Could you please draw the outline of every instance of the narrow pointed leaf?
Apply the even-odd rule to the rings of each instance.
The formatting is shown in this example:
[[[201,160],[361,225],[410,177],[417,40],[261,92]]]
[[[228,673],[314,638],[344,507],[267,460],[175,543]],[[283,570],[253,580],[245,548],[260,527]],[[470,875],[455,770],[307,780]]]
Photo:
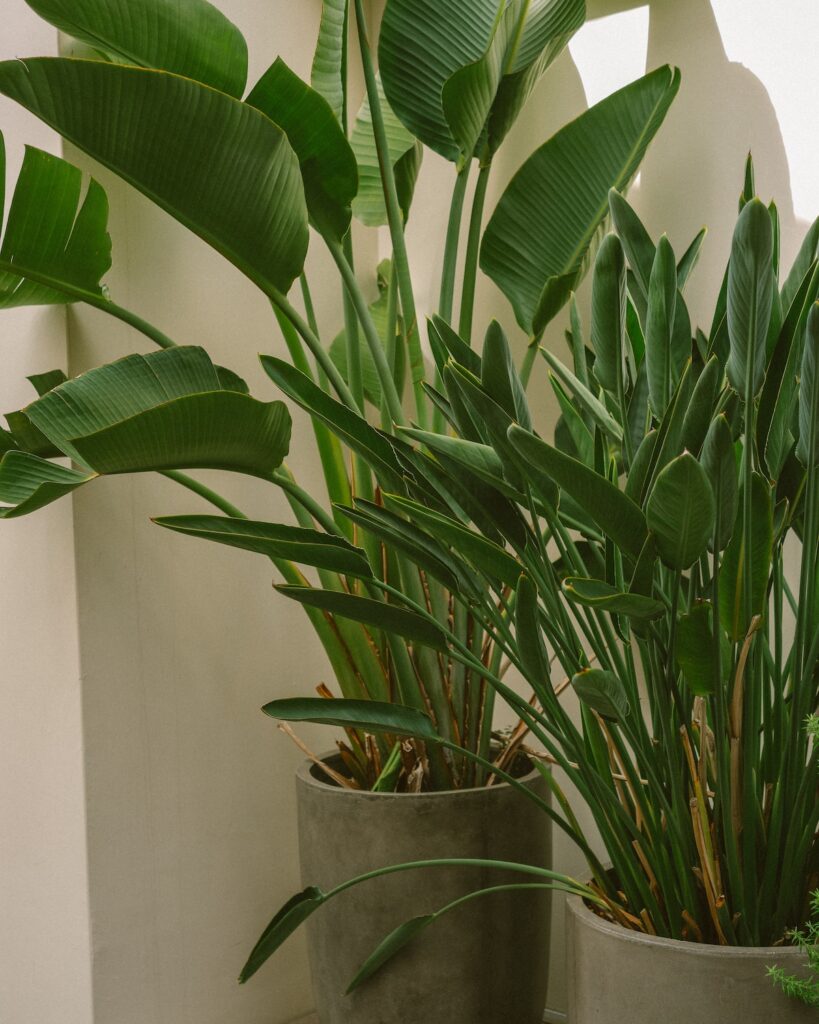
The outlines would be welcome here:
[[[264,713],[277,720],[297,723],[306,722],[360,730],[369,733],[413,737],[430,742],[440,742],[441,737],[436,732],[430,718],[421,711],[395,703],[353,700],[329,700],[321,698],[291,698],[273,701],[263,707]]]
[[[663,418],[680,375],[674,348],[674,331],[677,290],[676,263],[674,253],[665,235],[658,244],[649,285],[648,310],[645,340],[646,344],[646,360],[651,408],[658,419]]]
[[[623,379],[624,342],[626,327],[626,268],[623,248],[617,235],[609,234],[603,240],[595,261],[592,286],[592,343],[595,355],[594,375],[602,387],[616,396]]]
[[[552,353],[545,349],[541,349],[542,355],[563,386],[572,392],[578,404],[615,442],[620,443],[623,437],[622,428],[609,412],[603,402],[595,396],[591,390],[581,383],[561,360]]]
[[[537,592],[535,585],[528,576],[521,575],[516,592],[515,614],[516,638],[522,664],[527,680],[537,693],[550,685],[550,671],[548,655],[543,639],[538,607]]]
[[[0,63],[0,92],[21,104],[75,145],[129,182],[220,252],[263,289],[287,292],[303,266],[308,240],[306,208],[298,160],[284,132],[256,109],[191,80],[165,73],[83,60],[35,58]]]
[[[502,290],[513,306],[519,325],[528,333],[539,333],[582,278],[592,242],[608,212],[609,189],[624,190],[635,175],[647,147],[661,125],[679,86],[679,73],[666,66],[613,94],[566,126],[529,158],[506,189],[485,231],[481,255],[481,267]],[[570,204],[564,200],[568,193],[574,198]]]
[[[612,220],[637,283],[642,293],[643,300],[647,301],[649,293],[649,285],[656,252],[656,248],[642,222],[634,210],[620,192],[611,188],[609,195],[609,204]]]
[[[358,988],[415,939],[422,932],[437,919],[435,914],[428,914],[411,919],[401,924],[385,937],[362,965],[350,983],[346,991],[347,996]]]
[[[707,235],[707,228],[703,227],[699,232],[689,247],[680,259],[677,269],[677,280],[680,291],[683,291],[691,274],[695,268],[699,260],[703,244]]]
[[[327,900],[326,894],[317,887],[311,886],[290,899],[276,914],[257,942],[239,976],[240,983],[246,983],[282,944],[292,934]]]
[[[198,81],[240,99],[246,85],[248,56],[246,41],[238,29],[216,6],[204,0],[47,0],[25,0],[30,8],[60,30],[120,63],[167,71]]]
[[[787,314],[806,276],[810,271],[814,262],[819,259],[819,217],[813,223],[806,234],[795,260],[786,278],[781,291],[781,300],[783,311]]]
[[[723,551],[733,535],[738,508],[738,470],[730,427],[724,415],[720,415],[713,420],[705,440],[701,456],[701,462],[711,485],[715,498],[715,506],[719,513],[719,534],[715,539],[716,550]]]
[[[807,318],[805,345],[802,362],[799,395],[799,440],[797,448],[797,456],[808,469],[813,469],[819,457],[819,372],[817,372],[817,361],[819,357],[819,303],[814,303]]]
[[[746,204],[741,213],[734,233],[728,279],[727,320],[730,343],[730,355],[727,366],[727,374],[732,387],[745,398],[749,382],[752,397],[756,396],[764,378],[767,333],[771,317],[773,286],[773,234],[770,213],[761,201],[754,199]]]
[[[524,388],[517,371],[507,337],[499,323],[493,319],[488,328],[481,357],[481,382],[488,395],[516,421],[525,428],[531,428],[531,418]]]
[[[757,473],[752,476],[751,499],[752,515],[751,550],[746,553],[743,529],[736,529],[723,557],[720,576],[720,617],[723,627],[734,642],[742,641],[750,626],[750,620],[745,614],[744,599],[746,573],[750,573],[752,601],[750,611],[751,616],[764,614],[773,546],[773,506],[770,485]]]

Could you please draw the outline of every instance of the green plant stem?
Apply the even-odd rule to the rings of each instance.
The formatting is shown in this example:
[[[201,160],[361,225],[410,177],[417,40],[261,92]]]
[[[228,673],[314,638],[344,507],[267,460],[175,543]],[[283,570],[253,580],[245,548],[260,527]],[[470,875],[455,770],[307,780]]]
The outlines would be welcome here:
[[[480,167],[473,199],[466,252],[460,312],[459,335],[467,344],[471,343],[482,225],[488,185],[491,172],[491,162]]]
[[[367,94],[369,102],[394,256],[394,267],[397,275],[408,346],[417,420],[422,429],[427,425],[427,404],[422,384],[425,376],[424,360],[420,342],[418,321],[405,236],[403,216],[399,202],[373,60],[368,37],[366,17],[363,0],[355,0],[357,29]]]
[[[453,312],[455,285],[463,210],[471,165],[469,161],[462,170],[458,171],[452,196],[445,245],[438,313],[446,323],[451,324]]]
[[[272,473],[270,479],[296,500],[305,508],[321,527],[330,535],[344,537],[344,533],[335,522],[309,493],[300,486],[285,467]]]
[[[344,281],[346,288],[355,308],[379,376],[383,394],[390,414],[395,424],[402,425],[405,421],[401,404],[385,352],[383,344],[353,270],[347,261],[340,245],[331,238],[326,238],[327,246],[337,265]]]
[[[525,391],[527,389],[542,337],[542,333],[539,335],[530,337],[527,348],[519,373],[522,385]]]
[[[167,470],[160,474],[195,493],[227,515],[232,518],[247,519],[247,515],[240,510],[220,494],[199,481],[180,471]]]
[[[343,287],[342,294],[344,313],[346,353],[347,357],[347,377],[351,392],[362,414],[365,401],[359,332],[355,306],[347,288]],[[346,262],[354,272],[355,266],[351,230],[345,237],[342,244],[343,251]]]

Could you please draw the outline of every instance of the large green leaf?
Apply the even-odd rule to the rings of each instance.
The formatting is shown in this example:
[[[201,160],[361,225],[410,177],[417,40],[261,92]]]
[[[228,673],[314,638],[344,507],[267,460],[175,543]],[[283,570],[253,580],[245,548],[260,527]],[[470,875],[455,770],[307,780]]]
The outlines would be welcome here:
[[[224,255],[262,288],[286,292],[302,269],[308,242],[307,214],[298,159],[281,129],[252,107],[191,80],[165,73],[84,60],[36,58],[0,63],[0,92],[14,99],[84,151],[128,181]]]
[[[208,0],[26,0],[29,7],[61,31],[85,43],[106,56],[121,63],[168,71],[203,83],[237,98],[241,97],[246,84],[248,55],[246,42],[238,28]]]
[[[352,215],[351,205],[358,191],[358,175],[355,156],[339,123],[327,101],[293,72],[282,59],[278,58],[249,93],[246,102],[263,113],[286,132],[289,142],[299,158],[308,211],[313,225],[321,232],[341,240],[348,231]]]
[[[655,537],[660,555],[665,563],[675,570],[687,570],[705,551],[714,533],[715,511],[714,494],[704,469],[691,454],[686,452],[671,461],[658,476],[647,504],[646,513],[648,525]]]
[[[750,627],[750,617],[763,614],[765,609],[773,546],[773,505],[770,485],[761,475],[754,473],[752,477],[751,494],[751,550],[746,552],[744,530],[736,529],[723,557],[720,575],[720,617],[723,627],[734,642],[742,641]],[[746,574],[751,576],[751,606],[747,616],[744,599]]]
[[[635,174],[647,148],[662,123],[679,86],[679,72],[665,66],[613,94],[566,126],[532,155],[514,177],[500,201],[484,234],[480,265],[510,300],[520,326],[529,333],[539,333],[565,302],[584,274],[589,248],[606,215],[610,188],[625,189]]]
[[[639,506],[607,479],[586,466],[514,424],[509,431],[509,440],[523,458],[540,471],[551,477],[559,487],[565,490],[609,537],[624,551],[636,559],[640,554],[648,535],[646,521]]]
[[[716,509],[719,517],[718,534],[714,540],[715,551],[723,551],[733,535],[738,507],[738,470],[731,431],[725,415],[721,414],[714,419],[710,426],[703,445],[701,461],[714,493]]]
[[[33,148],[27,148],[13,195],[0,251],[0,309],[18,306],[72,302],[84,292],[102,296],[101,279],[111,266],[111,242],[107,230],[108,206],[106,193],[93,179],[82,199],[83,180],[81,171],[60,158]],[[0,201],[3,195],[4,167],[4,143],[0,133]]]
[[[353,212],[358,219],[368,226],[379,226],[387,224],[388,220],[378,155],[374,134],[369,100],[366,96],[351,135],[351,144],[358,164],[359,184],[358,193],[353,203]],[[423,156],[423,147],[398,119],[389,104],[383,90],[383,85],[379,74],[376,80],[380,98],[390,158],[394,169],[399,202],[406,222],[413,197],[415,184]]]
[[[810,464],[819,458],[819,369],[816,364],[819,359],[819,302],[812,306],[807,320],[799,396],[799,440],[797,448],[797,455],[801,462],[810,469],[815,468]]]
[[[385,631],[404,640],[413,641],[440,651],[447,650],[447,641],[444,631],[435,624],[415,613],[386,602],[336,591],[323,590],[316,588],[284,585],[276,588],[280,593],[302,604]]]
[[[749,382],[752,398],[758,393],[764,378],[767,334],[771,317],[773,289],[773,232],[770,212],[760,200],[754,199],[745,205],[739,217],[734,234],[728,275],[727,320],[730,342],[730,354],[727,366],[727,374],[732,387],[745,398]]]
[[[273,559],[283,559],[338,573],[368,579],[373,577],[365,552],[341,538],[311,530],[286,525],[217,516],[189,515],[154,518],[155,523],[172,531],[265,555]]]
[[[99,475],[192,468],[226,469],[267,478],[280,464],[288,450],[291,422],[282,402],[262,403],[225,384],[204,350],[196,348],[173,348],[145,356],[133,355],[90,371],[53,389],[24,410],[29,421],[58,450],[78,462],[86,471],[79,473],[20,452],[8,452],[0,466],[0,500],[10,504],[4,515],[20,515],[39,507]]]
[[[594,375],[602,387],[616,396],[623,381],[624,340],[626,329],[626,277],[625,254],[618,236],[610,233],[602,242],[594,266],[592,289],[592,343],[595,354]]]
[[[347,71],[347,42],[349,11],[349,0],[323,0],[318,38],[311,71],[311,86],[321,94],[330,106],[337,120],[342,124],[345,107]]]
[[[649,282],[648,307],[645,340],[650,403],[656,417],[661,420],[669,404],[690,349],[690,339],[686,350],[678,352],[675,345],[675,319],[677,296],[676,258],[667,238],[664,234],[658,244]]]

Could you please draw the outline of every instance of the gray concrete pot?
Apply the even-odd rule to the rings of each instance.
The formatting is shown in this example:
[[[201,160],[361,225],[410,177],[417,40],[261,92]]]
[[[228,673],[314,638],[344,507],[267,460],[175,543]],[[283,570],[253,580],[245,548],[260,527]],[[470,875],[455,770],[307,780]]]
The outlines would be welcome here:
[[[593,913],[580,898],[570,896],[567,902],[567,946],[568,1024],[809,1024],[816,1024],[816,1011],[784,996],[766,976],[766,968],[775,963],[799,973],[805,958],[794,948],[731,948],[650,937],[608,922]]]
[[[343,994],[363,961],[392,929],[412,917],[432,912],[472,890],[510,882],[538,881],[523,875],[464,867],[427,869],[400,873],[362,884],[338,897],[309,920],[307,928],[314,993],[320,1024],[540,1024],[546,1000],[549,942],[549,894],[546,890],[496,894],[474,900],[434,924],[387,967],[348,997]],[[359,793],[328,785],[308,761],[296,774],[302,883],[328,888],[370,870],[396,863],[447,857],[475,857],[551,866],[551,835],[547,816],[531,801],[507,785],[453,792],[411,795]],[[535,770],[525,777],[526,784],[547,800],[549,791]]]

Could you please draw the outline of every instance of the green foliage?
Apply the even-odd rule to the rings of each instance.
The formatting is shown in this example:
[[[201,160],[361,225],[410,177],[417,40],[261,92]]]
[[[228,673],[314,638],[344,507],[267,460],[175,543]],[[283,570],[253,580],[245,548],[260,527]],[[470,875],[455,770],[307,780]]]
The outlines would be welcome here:
[[[777,966],[771,966],[768,970],[769,976],[784,994],[811,1007],[819,1008],[819,889],[813,893],[811,902],[812,918],[807,924],[804,930],[795,930],[790,934],[791,941],[805,954],[809,975],[805,977],[798,977]]]

